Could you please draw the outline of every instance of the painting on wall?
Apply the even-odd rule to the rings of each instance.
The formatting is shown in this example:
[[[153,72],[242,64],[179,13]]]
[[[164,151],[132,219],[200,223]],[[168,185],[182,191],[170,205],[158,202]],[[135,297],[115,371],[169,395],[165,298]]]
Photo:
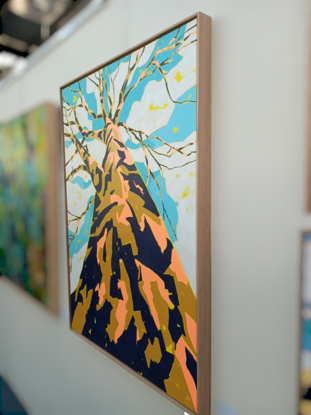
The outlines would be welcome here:
[[[50,308],[53,312],[57,312],[57,295],[56,291],[57,277],[57,257],[56,196],[56,148],[59,137],[53,132],[57,132],[57,111],[50,105],[45,105],[7,123],[0,124],[0,272],[1,276],[5,276]]]
[[[210,108],[210,18],[199,13],[65,85],[61,88],[67,213],[69,284],[70,290],[70,328],[76,333],[190,413],[206,413],[209,404],[210,348]]]
[[[301,340],[300,363],[300,406],[299,415],[311,415],[311,232],[306,232],[303,234],[302,251],[302,273],[301,296]]]

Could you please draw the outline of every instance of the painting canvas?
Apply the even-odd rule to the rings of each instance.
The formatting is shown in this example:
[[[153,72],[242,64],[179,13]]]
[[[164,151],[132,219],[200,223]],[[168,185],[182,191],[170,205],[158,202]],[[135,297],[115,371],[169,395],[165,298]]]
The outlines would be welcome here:
[[[301,311],[301,341],[300,364],[300,398],[301,396],[299,415],[311,415],[311,232],[307,232],[303,234],[302,253],[302,282],[301,286],[302,290],[301,295],[302,306]]]
[[[197,348],[197,311],[198,273],[197,229],[208,223],[208,206],[202,209],[204,219],[200,225],[197,218],[199,194],[197,175],[198,137],[198,52],[199,28],[208,30],[209,22],[208,17],[200,14],[137,47],[61,88],[63,123],[65,175],[66,186],[71,329],[147,381],[190,413],[196,413],[198,409]],[[209,177],[209,154],[205,153],[205,165],[201,165],[206,174],[201,187],[208,189]],[[210,143],[207,133],[202,136],[202,156],[205,143]],[[202,84],[202,99],[207,100],[208,90]],[[205,297],[207,326],[209,301],[208,292]],[[205,123],[209,116],[207,107],[202,109]],[[209,263],[202,279],[209,280]],[[202,190],[208,201],[210,192]],[[210,349],[207,341],[204,349]],[[205,49],[209,45],[206,37]],[[206,248],[206,259],[210,255]],[[207,230],[204,238],[209,239]],[[205,396],[209,393],[206,385]],[[203,247],[208,245],[202,240]]]
[[[56,189],[50,176],[49,166],[53,169],[53,162],[55,154],[56,137],[51,135],[56,125],[56,114],[54,108],[46,105],[38,108],[8,123],[0,124],[0,144],[1,148],[0,157],[0,274],[7,277],[54,311],[56,311],[57,298],[56,293],[56,284],[57,272],[55,268],[57,263],[56,252],[55,207],[56,201]],[[54,222],[51,227],[47,221]],[[48,129],[49,124],[53,127]]]

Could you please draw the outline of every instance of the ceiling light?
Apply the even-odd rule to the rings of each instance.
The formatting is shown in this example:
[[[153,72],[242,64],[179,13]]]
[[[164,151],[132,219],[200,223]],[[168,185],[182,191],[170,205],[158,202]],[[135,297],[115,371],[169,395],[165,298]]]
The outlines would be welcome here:
[[[8,6],[10,10],[10,11],[20,16],[27,14],[29,7],[28,1],[26,0],[11,0],[8,2]]]
[[[17,56],[11,53],[5,51],[1,51],[3,52],[0,52],[0,66],[7,67],[13,67],[15,64],[18,58]]]

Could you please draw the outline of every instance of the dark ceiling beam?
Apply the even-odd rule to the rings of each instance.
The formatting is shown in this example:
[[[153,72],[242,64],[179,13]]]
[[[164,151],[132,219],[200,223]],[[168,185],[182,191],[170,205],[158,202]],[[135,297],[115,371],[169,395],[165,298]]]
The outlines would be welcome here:
[[[8,1],[6,0],[0,0],[0,34],[4,33],[3,32],[3,27],[1,15],[2,15],[2,9],[5,4]]]
[[[7,46],[5,46],[0,43],[0,52],[3,51],[4,51],[17,55],[17,56],[26,57],[28,56],[28,53],[26,52],[22,52]]]

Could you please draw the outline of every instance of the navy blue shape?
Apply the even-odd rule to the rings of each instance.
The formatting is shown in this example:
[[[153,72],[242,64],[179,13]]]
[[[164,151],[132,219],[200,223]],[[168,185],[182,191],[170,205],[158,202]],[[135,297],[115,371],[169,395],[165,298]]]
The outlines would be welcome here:
[[[187,348],[186,350],[186,365],[194,381],[197,386],[197,363]]]
[[[16,397],[6,382],[1,378],[0,379],[0,415],[27,415],[27,414],[25,410]]]

